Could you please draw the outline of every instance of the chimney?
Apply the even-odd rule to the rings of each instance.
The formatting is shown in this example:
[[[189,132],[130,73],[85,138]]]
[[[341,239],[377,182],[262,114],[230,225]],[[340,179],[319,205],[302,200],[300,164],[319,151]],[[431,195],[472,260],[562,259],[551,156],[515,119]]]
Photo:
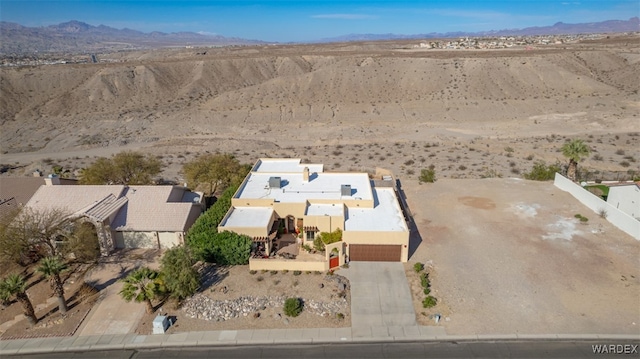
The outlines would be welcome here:
[[[309,169],[308,167],[304,167],[303,172],[303,182],[309,182]]]
[[[60,179],[57,175],[53,174],[51,174],[43,180],[45,180],[45,185],[47,186],[60,185]]]

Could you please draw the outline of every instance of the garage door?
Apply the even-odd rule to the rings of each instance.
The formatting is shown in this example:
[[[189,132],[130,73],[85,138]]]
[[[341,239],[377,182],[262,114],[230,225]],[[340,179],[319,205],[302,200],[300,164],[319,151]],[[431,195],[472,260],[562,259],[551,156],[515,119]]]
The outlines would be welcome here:
[[[396,262],[401,261],[401,245],[371,245],[353,244],[349,246],[349,261],[381,261]]]

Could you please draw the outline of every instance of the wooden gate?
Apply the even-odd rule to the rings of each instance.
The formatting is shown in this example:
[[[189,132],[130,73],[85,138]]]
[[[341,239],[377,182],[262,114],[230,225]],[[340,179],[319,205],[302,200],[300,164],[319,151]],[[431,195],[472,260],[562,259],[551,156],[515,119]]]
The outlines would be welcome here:
[[[335,268],[339,266],[339,257],[337,256],[333,257],[330,257],[329,261],[330,263],[330,269],[331,269]]]

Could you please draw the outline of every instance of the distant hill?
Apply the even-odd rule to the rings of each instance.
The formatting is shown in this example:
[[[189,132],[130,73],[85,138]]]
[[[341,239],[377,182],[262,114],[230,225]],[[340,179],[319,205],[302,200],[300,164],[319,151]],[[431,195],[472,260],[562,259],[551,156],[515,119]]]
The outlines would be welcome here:
[[[95,26],[75,20],[45,27],[27,27],[16,23],[0,22],[0,54],[27,54],[39,52],[58,52],[75,53],[109,51],[131,49],[142,49],[162,47],[195,45],[202,46],[257,44],[261,41],[225,37],[217,35],[208,35],[190,32],[165,33],[161,32],[146,33],[129,29],[117,29],[103,25]]]
[[[329,38],[324,38],[317,42],[334,42],[367,41],[405,39],[434,38],[452,38],[463,37],[508,36],[543,35],[587,34],[588,33],[610,33],[631,32],[640,31],[640,19],[637,17],[633,17],[628,20],[610,20],[601,22],[570,24],[559,22],[551,26],[535,27],[530,27],[522,29],[509,29],[481,32],[459,32],[412,34],[408,35],[398,34],[352,34]]]

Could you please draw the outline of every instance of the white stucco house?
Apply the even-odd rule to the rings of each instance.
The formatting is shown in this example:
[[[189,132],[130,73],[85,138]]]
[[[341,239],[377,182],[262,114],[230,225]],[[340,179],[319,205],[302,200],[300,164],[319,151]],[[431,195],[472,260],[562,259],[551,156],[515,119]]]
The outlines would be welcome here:
[[[629,183],[619,184],[613,185],[609,185],[609,191],[606,202],[625,213],[639,220],[640,220],[640,182],[633,182]]]

